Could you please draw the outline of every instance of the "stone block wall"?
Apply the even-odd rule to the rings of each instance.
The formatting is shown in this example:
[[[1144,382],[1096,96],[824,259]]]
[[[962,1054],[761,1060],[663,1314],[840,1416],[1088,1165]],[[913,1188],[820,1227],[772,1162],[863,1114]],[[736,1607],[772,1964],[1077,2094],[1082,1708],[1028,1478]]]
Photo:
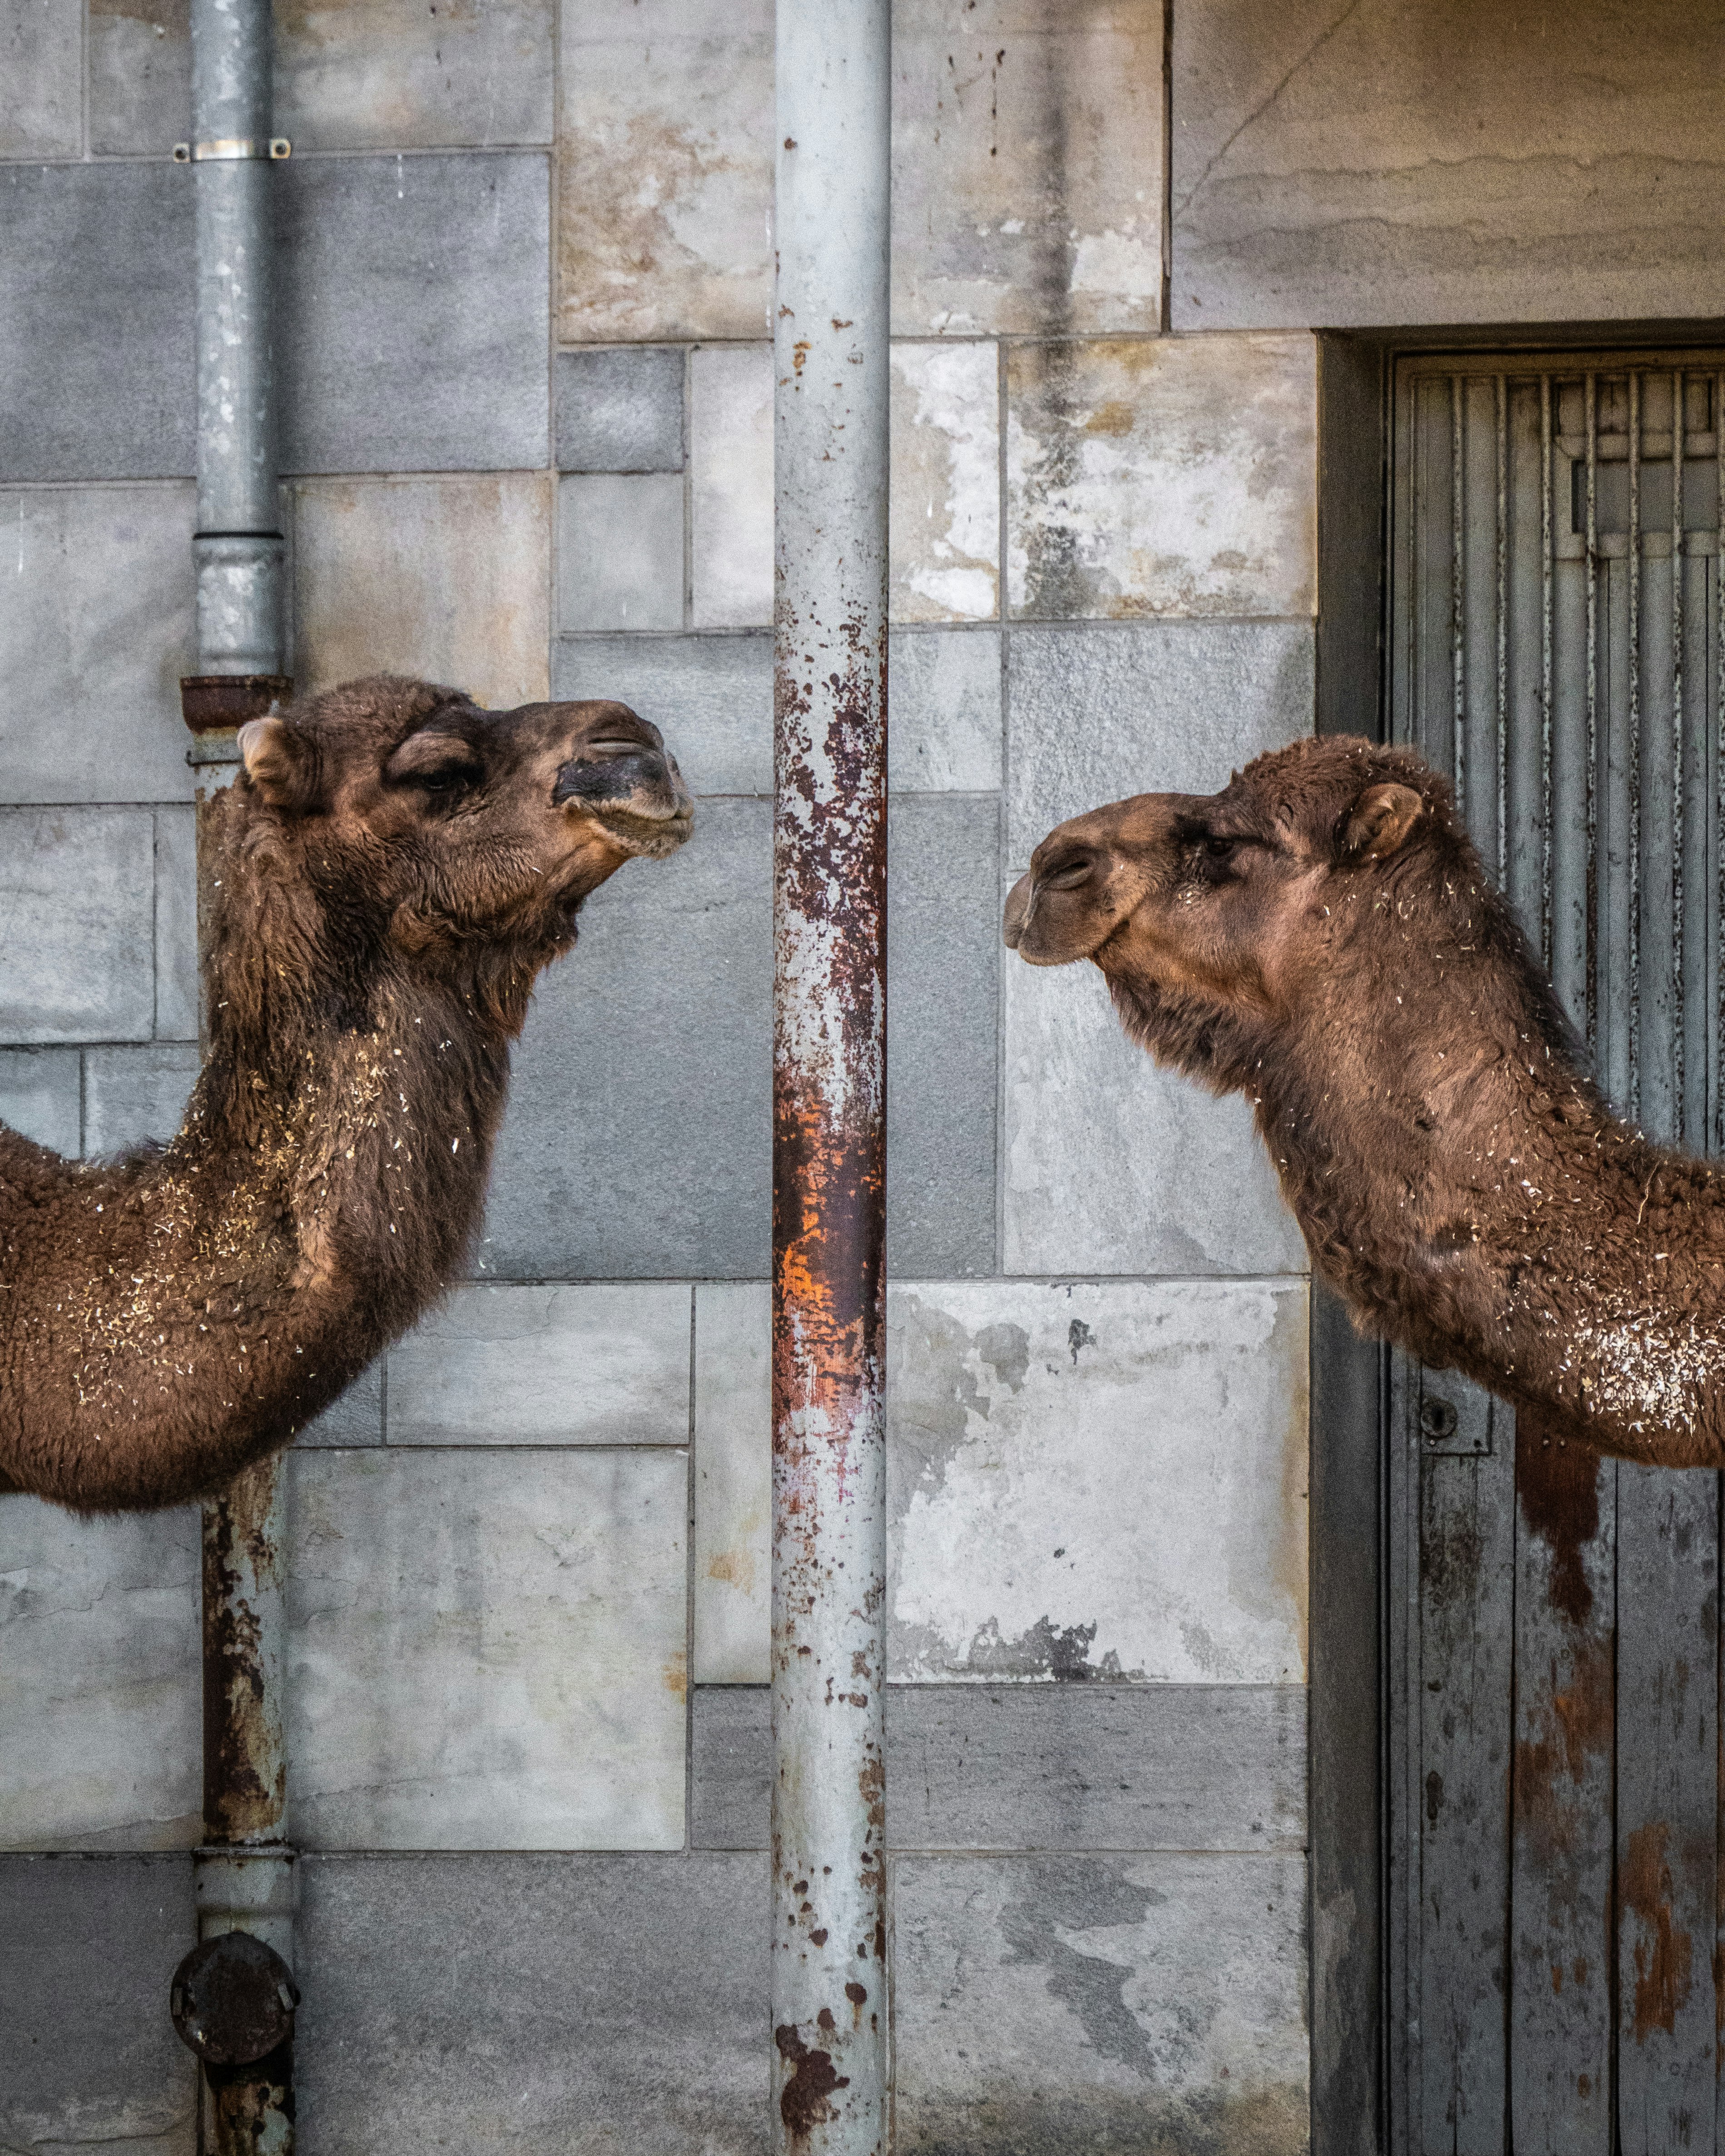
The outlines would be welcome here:
[[[891,1679],[889,1710],[896,2147],[942,2153],[1291,2151],[1307,2146],[1306,1260],[1240,1107],[1158,1075],[1120,1036],[1098,982],[1002,963],[1005,889],[1045,829],[1096,802],[1151,787],[1211,790],[1230,768],[1309,727],[1317,604],[1315,326],[1695,311],[1694,264],[1717,257],[1721,158],[1692,9],[1595,9],[1586,37],[1392,0],[1335,13],[1258,0],[901,0],[896,24],[891,647]],[[475,1274],[296,1448],[291,1467],[292,1833],[305,1853],[300,2146],[308,2156],[434,2146],[741,2156],[765,2148],[772,399],[770,0],[278,5],[283,512],[293,572],[290,665],[302,686],[393,666],[458,683],[495,706],[549,695],[621,696],[665,727],[700,798],[696,839],[595,896],[572,958],[547,977],[518,1057]],[[185,0],[0,0],[0,1116],[74,1157],[172,1135],[196,1064],[191,778],[176,681],[192,660],[192,200]],[[166,1977],[193,1933],[187,1853],[199,1831],[196,1518],[82,1521],[0,1498],[0,2145],[190,2156],[193,2079],[166,2020]]]

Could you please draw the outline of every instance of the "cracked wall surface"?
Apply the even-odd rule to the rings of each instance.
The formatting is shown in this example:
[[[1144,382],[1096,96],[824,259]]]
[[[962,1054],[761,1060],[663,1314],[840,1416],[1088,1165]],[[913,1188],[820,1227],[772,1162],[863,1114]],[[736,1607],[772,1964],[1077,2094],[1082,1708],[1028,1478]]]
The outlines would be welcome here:
[[[999,942],[999,907],[1038,839],[1086,808],[1153,788],[1202,791],[1312,725],[1317,583],[1317,326],[1677,316],[1717,281],[1717,10],[1540,8],[1488,18],[1449,0],[899,0],[895,15],[889,1265],[892,1661],[888,1693],[898,2147],[944,2156],[1097,2148],[1264,2156],[1306,2146],[1306,1257],[1240,1104],[1160,1075],[1122,1038],[1099,982],[1030,969]],[[278,7],[284,528],[292,665],[304,685],[386,664],[454,681],[495,702],[619,696],[665,729],[701,800],[697,839],[596,896],[577,953],[544,978],[517,1057],[473,1275],[301,1438],[290,1472],[294,1830],[305,1851],[299,1951],[305,2156],[430,2146],[711,2156],[765,2150],[772,415],[772,8],[761,0],[405,0]],[[73,1158],[171,1137],[197,1056],[191,774],[177,681],[193,662],[192,225],[189,180],[167,161],[188,122],[186,0],[0,0],[0,1116]],[[167,1974],[191,1943],[189,1851],[199,1834],[196,1522],[80,1520],[0,1496],[0,2147],[187,2156],[196,2144],[188,2061],[167,2029]]]

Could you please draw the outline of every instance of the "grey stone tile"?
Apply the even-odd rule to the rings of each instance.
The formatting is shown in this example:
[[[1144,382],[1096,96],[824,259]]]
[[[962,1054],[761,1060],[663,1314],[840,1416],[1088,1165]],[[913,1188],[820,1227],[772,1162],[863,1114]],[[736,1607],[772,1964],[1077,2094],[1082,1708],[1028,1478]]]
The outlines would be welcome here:
[[[196,810],[189,805],[157,808],[154,818],[156,997],[154,1032],[158,1040],[196,1040],[199,1030],[199,998],[196,921]]]
[[[413,0],[372,0],[359,8],[341,0],[285,0],[275,7],[275,125],[303,149],[413,148],[548,142],[553,128],[552,0],[492,0],[475,8],[428,7]]]
[[[889,783],[894,793],[998,791],[1002,779],[1002,701],[999,632],[976,629],[953,634],[934,630],[891,634],[889,656]]]
[[[696,796],[744,793],[770,795],[773,790],[773,641],[769,632],[699,635],[604,635],[559,639],[552,654],[552,695],[559,698],[615,697],[662,729]]]
[[[0,527],[7,535],[8,598],[0,619],[0,675],[8,685],[0,716],[0,789],[10,802],[190,800],[192,787],[177,683],[194,668],[193,487],[182,485],[0,492]]]
[[[432,2147],[476,2151],[506,2145],[526,2156],[768,2156],[769,1899],[765,1861],[757,1855],[708,1856],[314,1858],[303,1863],[296,1948],[305,1996],[297,2022],[299,2129],[305,2148],[365,2150],[367,2156],[416,2156]]]
[[[0,1120],[23,1136],[69,1158],[77,1158],[80,1149],[81,1114],[81,1059],[76,1049],[0,1049]]]
[[[564,12],[560,44],[559,220],[557,239],[557,336],[568,343],[767,337],[772,284],[767,224],[773,187],[773,17],[769,0],[588,0]]]
[[[81,9],[78,0],[6,0],[0,7],[0,77],[8,86],[4,110],[0,113],[0,158],[21,158],[76,156],[81,142]]]
[[[296,1842],[307,1848],[680,1848],[684,1837],[687,1460],[683,1450],[303,1450],[290,1455],[288,1725],[290,1804]]]
[[[1078,2156],[1101,2148],[1214,2156],[1250,2148],[1255,2156],[1304,2156],[1309,2144],[1304,1860],[1295,1856],[1153,1854],[1137,1856],[906,1856],[894,1859],[896,2147],[929,2156],[996,2156],[1002,2150]]]
[[[1057,8],[1009,0],[901,0],[893,23],[893,318],[898,335],[1155,331],[1160,320],[1163,13],[1157,0],[1065,0]]]
[[[85,1144],[87,1158],[96,1158],[127,1152],[149,1142],[167,1143],[177,1132],[200,1063],[197,1044],[175,1042],[91,1048],[85,1051]]]
[[[383,1441],[385,1358],[381,1356],[329,1407],[297,1435],[294,1443],[301,1447],[343,1447],[381,1445]]]
[[[630,865],[588,903],[575,953],[542,978],[516,1055],[510,1106],[499,1135],[480,1264],[486,1276],[526,1279],[762,1277],[768,1272],[770,1234],[771,804],[756,800],[703,803],[692,842],[665,863]]]
[[[31,1496],[0,1496],[0,1847],[28,1850],[167,1849],[194,1845],[201,1836],[201,1671],[199,1636],[199,1518],[196,1508],[83,1519]]]
[[[888,1288],[889,1676],[900,1681],[1288,1684],[1303,1678],[1306,1626],[1307,1305],[1304,1282],[894,1281]],[[770,1411],[765,1383],[769,1307],[764,1282],[731,1288],[716,1315],[717,1353],[704,1349],[697,1300],[696,1669],[701,1681],[759,1684],[769,1675]]]
[[[165,147],[189,136],[191,131],[190,0],[88,0],[88,48],[90,146],[96,154],[162,156]]]
[[[1057,1851],[1091,1850],[1298,1851],[1306,1845],[1306,1694],[1303,1686],[1057,1685],[1050,1686],[893,1686],[886,1691],[888,1846],[892,1849]],[[765,1849],[768,1842],[771,1769],[770,1695],[765,1685],[697,1686],[693,1696],[691,1842],[697,1848]]]
[[[568,475],[557,480],[557,626],[560,630],[679,630],[684,621],[684,482],[680,474]]]
[[[167,2009],[169,1977],[197,1936],[190,1859],[11,1857],[0,1866],[0,2147],[56,2156],[99,2145],[116,2156],[193,2156],[197,2146],[197,2064],[174,2032]]]
[[[993,343],[896,343],[891,351],[891,611],[894,619],[920,622],[987,620],[999,616],[1000,552],[999,453],[1000,409],[998,350]]]
[[[543,473],[503,472],[422,479],[326,480],[299,482],[294,488],[295,666],[302,694],[387,668],[461,686],[491,708],[510,708],[547,694],[552,481]]]
[[[691,620],[696,628],[739,628],[772,624],[773,602],[773,480],[772,346],[762,343],[697,349],[692,356],[690,381]]]
[[[554,361],[555,463],[561,472],[665,472],[682,470],[685,460],[684,389],[685,353],[677,346],[625,346],[558,352]]]
[[[388,1352],[388,1441],[392,1445],[687,1445],[691,1395],[691,1289],[679,1285],[638,1283],[627,1286],[531,1286],[490,1285],[459,1286]]]
[[[1010,1272],[1193,1273],[1301,1271],[1307,1259],[1241,1101],[1214,1101],[1173,1074],[1161,1071],[1122,1034],[1100,978],[1090,967],[1036,970],[1009,959],[1005,968],[1004,1267]],[[1312,632],[1301,624],[1164,623],[1132,626],[1014,630],[1009,666],[1008,877],[1019,871],[1048,829],[1070,816],[1141,790],[1214,791],[1251,757],[1311,728]]]
[[[1017,618],[1310,615],[1316,601],[1316,339],[1302,335],[1076,341],[1011,346],[1009,359],[1008,554],[1009,605]]]
[[[773,793],[773,649],[770,632],[752,631],[675,636],[594,636],[559,639],[552,652],[552,694],[560,697],[616,696],[662,727],[696,794]],[[995,791],[1002,782],[1000,644],[998,631],[893,630],[890,641],[889,783],[895,793]]]
[[[896,1680],[1283,1684],[1303,1680],[1307,1617],[1307,1299],[1303,1281],[947,1281],[896,1284],[888,1301],[889,1675]]]
[[[547,307],[548,166],[542,153],[306,159],[280,167],[277,210],[280,252],[279,318],[295,327],[281,348],[283,469],[295,473],[492,471],[546,466],[549,448],[546,311]]]
[[[894,1275],[989,1272],[995,1268],[999,815],[996,798],[934,794],[899,798],[889,814],[889,988],[887,1265]]]
[[[701,1282],[696,1288],[694,1678],[700,1686],[756,1686],[767,1681],[771,1613],[771,1354],[769,1283],[762,1281]]]
[[[1177,329],[1687,316],[1725,266],[1718,220],[1725,159],[1711,86],[1724,54],[1717,20],[1680,3],[1645,8],[1620,0],[1565,18],[1563,35],[1548,35],[1543,19],[1510,9],[1482,13],[1459,0],[1384,0],[1342,18],[1319,0],[1219,0],[1178,11],[1173,27],[1173,309]]]
[[[1211,792],[1224,785],[1233,767],[1312,729],[1312,640],[1311,629],[1298,623],[1168,623],[1017,629],[1012,636],[1009,666],[1009,872],[1019,873],[1034,847],[1056,823],[1142,790]]]
[[[188,476],[193,472],[193,209],[190,173],[164,158],[147,163],[18,165],[0,169],[0,226],[8,236],[0,256],[0,377],[8,387],[0,407],[0,480],[110,480]]]
[[[152,927],[153,819],[148,808],[0,808],[0,1041],[38,1045],[78,1040],[144,1040],[151,1036],[154,1014]]]

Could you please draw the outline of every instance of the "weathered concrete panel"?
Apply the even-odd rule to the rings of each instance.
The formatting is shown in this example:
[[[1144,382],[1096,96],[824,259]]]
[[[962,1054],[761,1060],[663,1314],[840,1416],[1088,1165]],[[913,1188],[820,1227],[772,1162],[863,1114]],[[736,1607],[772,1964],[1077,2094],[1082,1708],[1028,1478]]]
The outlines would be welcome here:
[[[1015,0],[906,2],[894,20],[894,331],[900,336],[1154,330],[1160,317],[1163,13],[1156,0],[1088,0],[1054,11]],[[761,337],[768,326],[773,149],[773,17],[765,0],[726,7],[718,0],[607,0],[563,13],[558,334],[567,342]]]
[[[896,345],[891,350],[891,612],[899,620],[922,622],[988,620],[999,615],[1000,544],[999,459],[1000,401],[999,352],[992,342]]]
[[[1725,157],[1714,91],[1725,63],[1725,17],[1679,0],[1485,10],[1462,0],[1370,0],[1342,15],[1325,0],[1209,0],[1174,11],[1173,320],[1180,329],[1686,317],[1707,305],[1725,265]]]
[[[487,706],[509,707],[547,696],[552,482],[542,473],[501,473],[431,479],[302,481],[295,487],[295,654],[299,689],[311,692],[362,674],[393,670],[464,688]]]
[[[989,630],[950,634],[932,631],[896,634],[889,638],[889,788],[895,793],[932,791],[992,792],[1000,788],[1002,776],[1001,660],[999,635]]]
[[[587,0],[563,9],[560,47],[561,91],[557,334],[567,343],[767,336],[772,283],[767,229],[773,174],[773,68],[772,0]]]
[[[81,81],[82,11],[79,0],[6,0],[0,7],[0,79],[8,85],[3,110],[0,110],[0,158],[76,157],[81,146]]]
[[[154,1032],[157,1040],[195,1040],[198,1033],[198,982],[196,927],[195,810],[189,805],[157,808],[154,816],[156,994]]]
[[[684,484],[680,473],[649,475],[565,476],[557,480],[557,626],[560,631],[680,630],[684,620]]]
[[[1166,1855],[1127,1857],[898,1857],[891,1863],[895,1927],[896,2147],[933,2156],[995,2156],[1003,2150],[1084,2156],[1101,2148],[1144,2156],[1178,2149],[1183,2156],[1305,2156],[1309,2134],[1303,1859],[1295,1856]]]
[[[1005,963],[1004,1263],[1009,1272],[1279,1273],[1305,1270],[1304,1249],[1240,1101],[1216,1101],[1175,1075],[1162,1072],[1122,1033],[1100,978],[1088,967],[1037,970],[1010,959]],[[1312,633],[1300,624],[1165,624],[1137,627],[1016,630],[1011,641],[1008,876],[1016,874],[1053,824],[1106,802],[1144,790],[1214,791],[1249,757],[1311,728]]]
[[[552,0],[488,0],[479,7],[429,7],[421,0],[276,0],[275,126],[304,149],[413,148],[549,142],[552,130]]]
[[[696,794],[771,793],[773,787],[772,639],[766,631],[682,636],[596,636],[559,639],[552,649],[552,694],[562,697],[617,696],[665,730]],[[894,793],[995,791],[1002,782],[1000,641],[995,631],[894,631],[890,639],[889,785]]]
[[[965,343],[949,346],[899,345],[893,350],[891,608],[895,619],[923,622],[988,619],[998,613],[999,552],[998,360],[992,345]],[[771,346],[762,344],[697,349],[691,363],[690,426],[693,620],[696,628],[743,628],[771,624],[773,604],[773,380]]]
[[[197,1936],[189,1858],[13,1858],[0,1865],[0,2148],[56,2156],[99,2145],[110,2156],[193,2156],[197,2145],[197,2067],[174,2031],[167,2010],[168,1978]]]
[[[544,467],[548,457],[548,381],[545,346],[548,268],[548,162],[543,153],[501,153],[446,157],[307,158],[280,167],[277,200],[280,318],[295,327],[280,350],[282,468],[294,473],[486,471]]]
[[[1053,1686],[893,1686],[886,1692],[888,1846],[892,1849],[1053,1851],[1084,1850],[1297,1851],[1306,1844],[1307,1697],[1303,1686],[1127,1686],[1064,1684]],[[691,1842],[696,1847],[767,1849],[772,1774],[769,1692],[765,1685],[698,1685],[693,1696]]]
[[[897,1680],[1117,1678],[1131,1681],[1283,1683],[1304,1677],[1307,1584],[1307,1294],[1301,1281],[1040,1283],[951,1281],[897,1287],[889,1297],[889,1672]]]
[[[380,1356],[326,1411],[298,1434],[294,1442],[298,1446],[328,1446],[381,1445],[383,1441],[383,1414],[386,1358]]]
[[[641,1283],[622,1286],[459,1286],[388,1352],[388,1442],[392,1445],[687,1445],[691,1395],[691,1290],[680,1285]]]
[[[0,378],[8,388],[0,406],[0,480],[108,480],[188,476],[193,472],[193,205],[188,172],[162,158],[144,164],[18,165],[0,171]]]
[[[152,1043],[134,1046],[92,1047],[85,1052],[85,1147],[87,1157],[95,1158],[128,1152],[150,1142],[167,1143],[180,1129],[187,1098],[199,1068],[199,1055],[196,1043]]]
[[[91,148],[96,154],[162,156],[164,147],[190,136],[190,0],[88,0],[89,121]]]
[[[888,1293],[889,1673],[896,1681],[1097,1681],[1282,1684],[1302,1681],[1306,1620],[1307,1300],[1300,1281],[1071,1283],[951,1280],[891,1284]],[[703,1681],[767,1681],[771,1412],[763,1371],[769,1309],[764,1282],[730,1291],[714,1378],[704,1384],[697,1303],[696,1659]]]
[[[886,1262],[891,1273],[966,1274],[996,1270],[999,987],[999,813],[995,796],[903,795],[890,804],[888,955],[891,1040],[887,1070]]]
[[[559,639],[552,650],[552,694],[559,698],[616,697],[663,730],[696,795],[770,794],[773,788],[773,638],[765,632],[718,634],[597,636]]]
[[[562,472],[658,472],[681,470],[685,461],[685,352],[677,346],[636,346],[592,348],[557,353],[554,359],[554,457]]]
[[[77,1158],[81,1140],[81,1057],[75,1049],[0,1049],[0,1120],[23,1136],[66,1157]]]
[[[692,355],[690,394],[692,622],[696,628],[732,628],[772,624],[773,598],[773,480],[772,346],[762,344],[699,350]]]
[[[0,1041],[33,1044],[81,1040],[142,1040],[150,1039],[154,1015],[152,927],[153,824],[149,808],[0,808]]]
[[[767,1681],[771,1604],[771,1360],[769,1286],[765,1281],[703,1282],[696,1287],[694,1671],[697,1686],[756,1686]],[[764,1839],[732,1845],[765,1847]]]
[[[588,901],[577,951],[542,978],[515,1060],[510,1104],[498,1140],[479,1268],[502,1278],[750,1277],[766,1274],[770,1232],[771,806],[752,799],[702,803],[695,841],[665,862],[632,865]]]
[[[300,1451],[290,1455],[288,1735],[290,1813],[296,1842],[307,1848],[679,1848],[684,1839],[686,1454],[681,1451],[397,1450]]]
[[[193,1507],[131,1516],[82,1519],[30,1496],[0,1496],[0,1846],[14,1849],[165,1849],[195,1845],[201,1835],[201,1768],[198,1513]]]
[[[1163,17],[1158,0],[1065,0],[1059,8],[1020,0],[901,0],[894,20],[894,328],[898,334],[1075,333],[1156,329],[1161,318]]]
[[[548,141],[552,121],[552,0],[490,0],[479,8],[428,7],[420,0],[367,0],[361,6],[283,0],[275,9],[275,124],[300,150],[477,146]],[[90,0],[90,131],[96,151],[160,154],[190,131],[190,0]]]
[[[1311,614],[1316,600],[1316,343],[1308,336],[1019,344],[1009,351],[1008,530],[1009,601],[1014,616],[1045,618]]]
[[[429,2148],[564,2156],[767,2156],[769,1896],[764,1860],[754,1855],[611,1858],[485,1855],[459,1858],[311,1858],[303,1865],[296,1951],[306,1999],[298,2018],[299,2131],[307,2150],[364,2150],[367,2156],[420,2156]]]
[[[195,491],[190,484],[0,492],[0,526],[6,533],[8,603],[0,613],[0,674],[8,690],[0,714],[0,790],[10,802],[190,800],[192,789],[177,684],[195,660],[194,578],[190,542],[195,523]]]

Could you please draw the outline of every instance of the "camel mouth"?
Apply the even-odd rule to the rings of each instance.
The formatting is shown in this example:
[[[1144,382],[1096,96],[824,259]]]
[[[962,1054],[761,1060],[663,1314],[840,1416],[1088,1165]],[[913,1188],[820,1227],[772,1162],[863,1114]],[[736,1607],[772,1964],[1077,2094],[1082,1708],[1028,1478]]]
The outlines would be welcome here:
[[[1029,965],[1045,968],[1060,967],[1092,957],[1111,934],[1116,923],[1093,924],[1096,932],[1088,937],[1074,937],[1074,924],[1039,918],[1039,906],[1045,896],[1045,886],[1029,871],[1014,886],[1005,902],[1002,930],[1004,943]]]
[[[677,797],[664,800],[635,798],[625,802],[589,802],[583,804],[586,813],[633,856],[657,859],[665,858],[679,850],[692,834],[695,819],[693,802],[680,788]]]

